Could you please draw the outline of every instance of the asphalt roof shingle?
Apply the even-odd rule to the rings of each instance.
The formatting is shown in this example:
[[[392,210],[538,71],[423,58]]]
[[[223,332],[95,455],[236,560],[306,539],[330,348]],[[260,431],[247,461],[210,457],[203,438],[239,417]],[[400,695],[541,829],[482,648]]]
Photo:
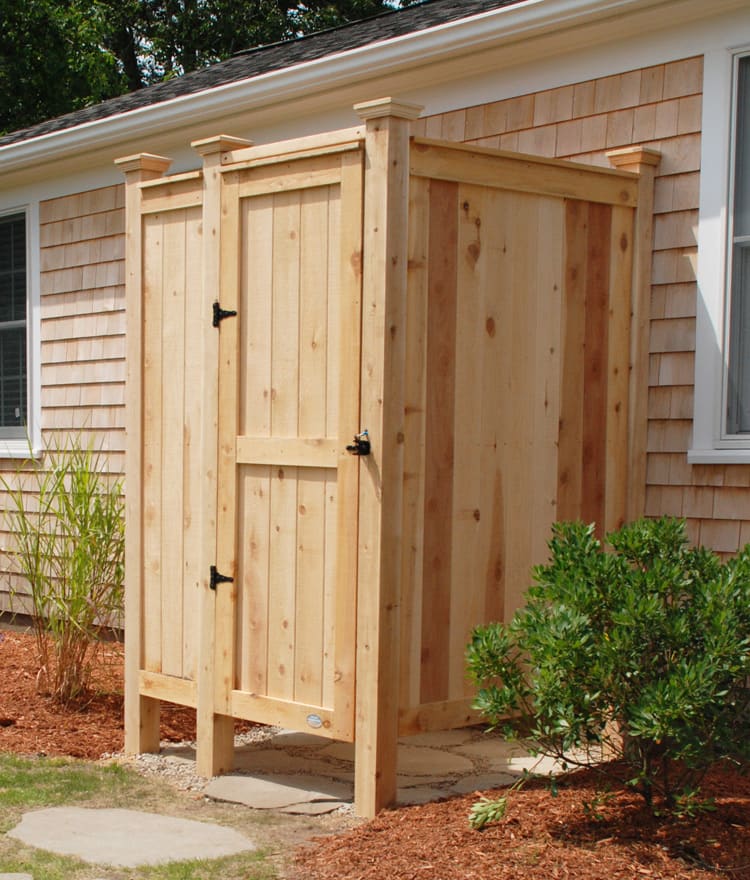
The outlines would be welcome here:
[[[72,128],[85,123],[103,119],[231,83],[251,79],[257,76],[408,34],[417,32],[498,8],[518,4],[524,0],[428,0],[420,5],[381,14],[377,16],[292,40],[248,50],[209,67],[108,100],[0,137],[0,147]]]

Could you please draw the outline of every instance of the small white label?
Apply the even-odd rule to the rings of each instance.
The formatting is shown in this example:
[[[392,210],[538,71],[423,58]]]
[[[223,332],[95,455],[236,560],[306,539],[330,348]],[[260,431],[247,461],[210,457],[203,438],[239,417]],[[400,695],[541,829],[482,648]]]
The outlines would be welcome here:
[[[323,726],[323,722],[319,715],[315,714],[309,714],[306,719],[309,726],[314,729],[318,729]]]

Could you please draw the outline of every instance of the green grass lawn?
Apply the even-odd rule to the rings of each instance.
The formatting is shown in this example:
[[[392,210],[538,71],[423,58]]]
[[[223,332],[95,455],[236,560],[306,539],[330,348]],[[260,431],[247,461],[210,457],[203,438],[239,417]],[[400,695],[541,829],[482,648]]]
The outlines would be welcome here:
[[[270,880],[280,876],[281,857],[316,829],[309,821],[254,811],[231,805],[214,803],[200,797],[173,789],[161,780],[146,778],[118,764],[94,764],[71,759],[27,758],[0,753],[0,873],[29,873],[36,880],[189,880]],[[137,869],[90,865],[74,858],[60,856],[27,846],[7,835],[26,811],[64,805],[69,806],[130,808],[200,821],[209,821],[233,827],[251,839],[259,848],[253,852],[216,860],[180,862]]]

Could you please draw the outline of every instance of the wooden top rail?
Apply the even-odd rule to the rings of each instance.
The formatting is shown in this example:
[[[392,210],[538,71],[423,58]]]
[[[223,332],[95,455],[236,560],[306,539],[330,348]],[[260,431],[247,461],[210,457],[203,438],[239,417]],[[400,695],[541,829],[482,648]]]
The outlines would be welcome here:
[[[224,152],[221,157],[222,170],[236,170],[241,168],[276,163],[282,160],[289,160],[345,151],[361,148],[366,133],[363,126],[288,140],[274,143],[247,147]]]
[[[531,193],[577,199],[634,208],[638,202],[638,176],[632,173],[571,162],[503,151],[473,145],[449,144],[445,142],[421,138],[412,138],[410,171],[412,175],[474,184]]]
[[[195,171],[184,172],[150,180],[142,181],[137,184],[141,190],[157,188],[185,181],[192,181],[201,180],[203,172],[200,170],[193,170]]]
[[[201,206],[203,201],[203,175],[201,171],[196,171],[157,179],[138,184],[141,196],[140,211],[142,215],[171,211],[175,211]]]

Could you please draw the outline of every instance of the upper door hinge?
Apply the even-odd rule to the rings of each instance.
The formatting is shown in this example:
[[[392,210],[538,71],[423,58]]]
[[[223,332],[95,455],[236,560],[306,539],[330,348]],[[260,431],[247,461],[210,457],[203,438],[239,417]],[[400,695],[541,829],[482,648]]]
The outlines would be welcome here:
[[[213,306],[213,318],[212,323],[213,327],[219,327],[221,321],[229,317],[233,317],[237,315],[237,311],[235,310],[222,309],[218,301],[214,301]]]

